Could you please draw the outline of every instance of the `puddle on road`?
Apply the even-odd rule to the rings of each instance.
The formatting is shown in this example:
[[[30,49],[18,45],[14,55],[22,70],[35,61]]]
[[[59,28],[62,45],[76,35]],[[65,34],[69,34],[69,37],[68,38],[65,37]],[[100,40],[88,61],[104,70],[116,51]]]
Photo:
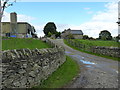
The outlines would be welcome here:
[[[81,60],[80,60],[82,63],[87,64],[92,64],[92,65],[96,63],[94,63],[89,61]],[[89,66],[88,65],[88,67],[89,67]]]
[[[82,60],[79,61],[85,64],[89,64],[85,66],[89,68],[93,66],[90,65],[94,65],[97,64],[89,61],[85,61],[84,59],[86,58],[79,55],[72,54],[72,52],[65,51],[65,53],[71,55],[69,56],[75,57]]]
[[[68,54],[72,52],[65,51],[65,53],[69,53]]]

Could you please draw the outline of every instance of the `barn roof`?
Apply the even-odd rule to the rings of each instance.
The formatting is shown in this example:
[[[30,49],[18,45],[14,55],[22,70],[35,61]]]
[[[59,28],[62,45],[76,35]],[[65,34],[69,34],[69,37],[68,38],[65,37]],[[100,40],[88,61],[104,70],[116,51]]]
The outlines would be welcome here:
[[[70,33],[73,34],[79,35],[83,35],[83,34],[82,30],[70,30]]]

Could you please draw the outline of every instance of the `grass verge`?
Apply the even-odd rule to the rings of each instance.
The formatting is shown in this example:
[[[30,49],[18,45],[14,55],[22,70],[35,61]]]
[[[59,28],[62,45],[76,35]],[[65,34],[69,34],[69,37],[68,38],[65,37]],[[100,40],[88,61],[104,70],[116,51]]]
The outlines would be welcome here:
[[[21,49],[26,48],[33,49],[38,48],[39,49],[46,48],[50,48],[50,44],[49,46],[48,44],[43,42],[40,40],[38,40],[30,38],[3,38],[2,41],[2,50],[6,50],[11,49],[9,50],[14,49]]]
[[[101,46],[114,47],[119,47],[120,46],[120,42],[113,41],[109,41],[97,40],[86,40],[78,39],[74,39],[74,41],[79,42],[86,45],[90,45],[97,46]]]
[[[120,61],[120,59],[118,58],[107,56],[94,53],[81,50],[73,46],[66,42],[68,41],[64,40],[64,43],[70,47],[76,50],[86,53],[98,56],[110,59],[117,61]]]
[[[69,83],[74,77],[78,75],[79,71],[79,66],[76,61],[72,60],[69,56],[66,56],[67,58],[64,64],[59,67],[55,72],[53,72],[51,76],[43,82],[42,83],[40,86],[33,87],[37,89],[42,88],[60,88]]]

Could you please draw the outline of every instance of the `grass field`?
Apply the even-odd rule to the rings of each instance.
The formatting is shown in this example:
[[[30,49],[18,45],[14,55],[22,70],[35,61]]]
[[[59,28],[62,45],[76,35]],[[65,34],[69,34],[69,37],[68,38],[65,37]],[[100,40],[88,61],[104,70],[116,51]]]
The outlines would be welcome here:
[[[39,40],[37,40],[30,38],[25,38],[27,39],[23,38],[25,39],[15,38],[3,38],[2,41],[2,50],[6,50],[11,49],[9,50],[14,49],[18,49],[27,48],[32,49],[39,48],[37,49],[45,48],[49,48],[50,46],[46,43],[43,42]]]
[[[112,60],[120,61],[120,59],[119,58],[111,57],[110,56],[100,55],[100,54],[96,54],[96,53],[88,52],[88,51],[85,51],[71,45],[65,39],[64,42],[66,45],[70,46],[72,48],[85,53],[92,54],[92,55],[96,55],[96,56],[104,57],[104,58],[112,59]],[[86,40],[83,40],[84,44],[86,43],[87,45],[92,45],[90,43],[88,44],[88,42]],[[118,47],[117,45],[120,44],[120,43],[115,42],[117,44],[113,46],[117,46]],[[100,44],[97,44],[97,46],[102,46]],[[108,45],[107,42],[105,42],[106,43],[106,47]],[[100,42],[99,40],[98,42]],[[110,44],[109,46],[111,46]],[[79,40],[82,41],[82,40]],[[78,41],[77,42],[78,42]],[[92,42],[92,41],[91,41]],[[102,41],[101,41],[102,42]],[[104,41],[103,42],[104,42]],[[109,42],[109,41],[108,41]],[[112,42],[112,41],[111,41]],[[93,43],[92,43],[93,44]]]
[[[74,77],[78,75],[79,71],[79,65],[73,60],[69,57],[67,56],[66,62],[62,65],[54,72],[53,72],[51,76],[43,82],[42,83],[40,86],[33,87],[38,89],[43,88],[60,88],[64,86],[70,82]]]
[[[116,47],[120,46],[120,42],[111,41],[107,41],[93,40],[84,40],[76,39],[73,41],[79,42],[83,44],[91,45],[96,46],[105,46],[112,47]]]

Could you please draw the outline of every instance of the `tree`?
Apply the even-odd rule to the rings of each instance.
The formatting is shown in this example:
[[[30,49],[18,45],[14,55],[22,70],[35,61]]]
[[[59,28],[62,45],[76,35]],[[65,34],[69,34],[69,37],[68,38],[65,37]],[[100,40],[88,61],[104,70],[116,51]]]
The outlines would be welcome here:
[[[60,37],[61,37],[61,32],[56,32],[55,36],[57,37],[55,38]]]
[[[50,31],[47,36],[50,37],[53,35]]]
[[[65,37],[68,39],[74,39],[74,36],[71,34],[69,34]]]
[[[104,40],[112,40],[112,37],[110,32],[106,30],[104,30],[100,32],[99,35],[99,39]]]
[[[13,3],[17,1],[15,0],[12,1],[14,2],[10,3],[9,4],[9,0],[0,0],[0,23],[2,19],[2,18],[5,8],[10,7],[8,6],[13,6]],[[2,1],[2,2],[1,3],[1,1]]]
[[[88,35],[83,35],[83,39],[89,39]]]
[[[53,23],[55,22],[48,22],[45,26],[43,31],[46,36],[47,36],[49,32],[53,34],[56,34],[57,31],[55,30],[57,29],[55,24]]]

